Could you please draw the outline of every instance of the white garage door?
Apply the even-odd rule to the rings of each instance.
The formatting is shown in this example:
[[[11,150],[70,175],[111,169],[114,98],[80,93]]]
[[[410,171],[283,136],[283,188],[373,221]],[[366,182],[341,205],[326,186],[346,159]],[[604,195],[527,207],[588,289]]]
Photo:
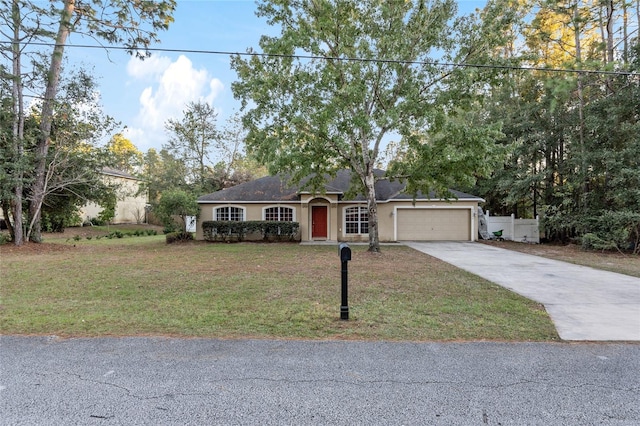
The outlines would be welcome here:
[[[397,238],[401,241],[415,240],[448,241],[469,241],[471,238],[470,209],[397,209]]]

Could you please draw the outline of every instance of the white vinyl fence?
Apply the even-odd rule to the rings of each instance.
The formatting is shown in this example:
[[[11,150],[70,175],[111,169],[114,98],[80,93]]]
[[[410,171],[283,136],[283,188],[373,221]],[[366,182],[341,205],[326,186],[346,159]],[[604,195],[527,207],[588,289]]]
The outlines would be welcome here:
[[[534,219],[515,219],[515,215],[507,216],[491,216],[488,210],[484,212],[488,232],[491,236],[495,232],[502,230],[502,238],[519,242],[540,243],[539,220],[539,215]]]

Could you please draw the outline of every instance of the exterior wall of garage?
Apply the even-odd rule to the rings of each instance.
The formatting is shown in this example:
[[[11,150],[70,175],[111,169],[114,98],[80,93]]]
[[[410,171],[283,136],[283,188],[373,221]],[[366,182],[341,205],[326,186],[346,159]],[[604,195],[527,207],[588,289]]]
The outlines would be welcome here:
[[[441,201],[417,201],[414,205],[411,200],[403,201],[394,200],[390,202],[378,202],[378,211],[379,237],[381,242],[394,242],[398,240],[397,235],[398,222],[397,224],[398,210],[403,211],[404,209],[421,211],[428,215],[428,211],[434,209],[439,210],[450,209],[453,211],[461,211],[469,214],[464,221],[468,222],[459,225],[466,226],[468,230],[468,234],[465,240],[475,241],[478,227],[476,210],[477,211],[478,201],[472,201],[457,200],[453,202]],[[363,202],[353,202],[343,201],[339,204],[338,211],[338,219],[340,226],[338,229],[338,240],[349,242],[368,242],[368,234],[363,234],[352,235],[345,232],[345,210],[349,207],[360,205],[367,205]]]
[[[441,201],[437,202],[426,201],[418,202],[414,205],[410,202],[405,204],[393,203],[393,216],[394,223],[391,228],[394,232],[393,240],[456,240],[475,241],[477,237],[478,222],[477,213],[478,201],[470,201],[458,200],[454,202]],[[413,227],[410,231],[410,236],[404,235],[402,230],[406,231],[407,222],[402,223],[402,219],[413,219]],[[422,222],[415,219],[422,216],[424,218]]]

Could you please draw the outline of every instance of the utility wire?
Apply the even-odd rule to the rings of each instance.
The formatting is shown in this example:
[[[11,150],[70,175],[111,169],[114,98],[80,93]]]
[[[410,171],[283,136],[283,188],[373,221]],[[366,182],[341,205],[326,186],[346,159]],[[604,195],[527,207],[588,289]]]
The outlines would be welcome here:
[[[294,59],[321,60],[327,60],[349,62],[376,63],[420,65],[426,65],[442,67],[514,70],[533,71],[556,73],[589,74],[640,77],[640,73],[631,71],[616,71],[581,69],[571,69],[536,67],[508,65],[482,64],[458,63],[398,60],[384,59],[350,58],[321,56],[300,54],[275,54],[252,52],[236,52],[209,50],[183,49],[162,48],[147,48],[143,50],[150,52],[183,53],[234,56],[267,57]],[[132,50],[123,46],[106,46],[94,45],[66,44],[64,48],[78,48],[112,50]],[[31,43],[31,45],[54,47],[55,43],[36,42]],[[10,44],[13,42],[7,41],[0,41],[3,44]]]

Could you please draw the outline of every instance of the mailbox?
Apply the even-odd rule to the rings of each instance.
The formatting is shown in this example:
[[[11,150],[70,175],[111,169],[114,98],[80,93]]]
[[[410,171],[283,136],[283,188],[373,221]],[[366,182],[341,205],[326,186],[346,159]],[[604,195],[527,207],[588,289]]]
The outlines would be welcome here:
[[[339,246],[339,255],[342,262],[350,261],[351,259],[351,250],[349,246],[345,243],[340,243]]]
[[[341,280],[342,284],[341,299],[342,301],[340,309],[340,318],[343,320],[349,320],[348,293],[348,263],[351,259],[351,250],[349,246],[345,243],[339,243],[339,255],[341,262]]]

